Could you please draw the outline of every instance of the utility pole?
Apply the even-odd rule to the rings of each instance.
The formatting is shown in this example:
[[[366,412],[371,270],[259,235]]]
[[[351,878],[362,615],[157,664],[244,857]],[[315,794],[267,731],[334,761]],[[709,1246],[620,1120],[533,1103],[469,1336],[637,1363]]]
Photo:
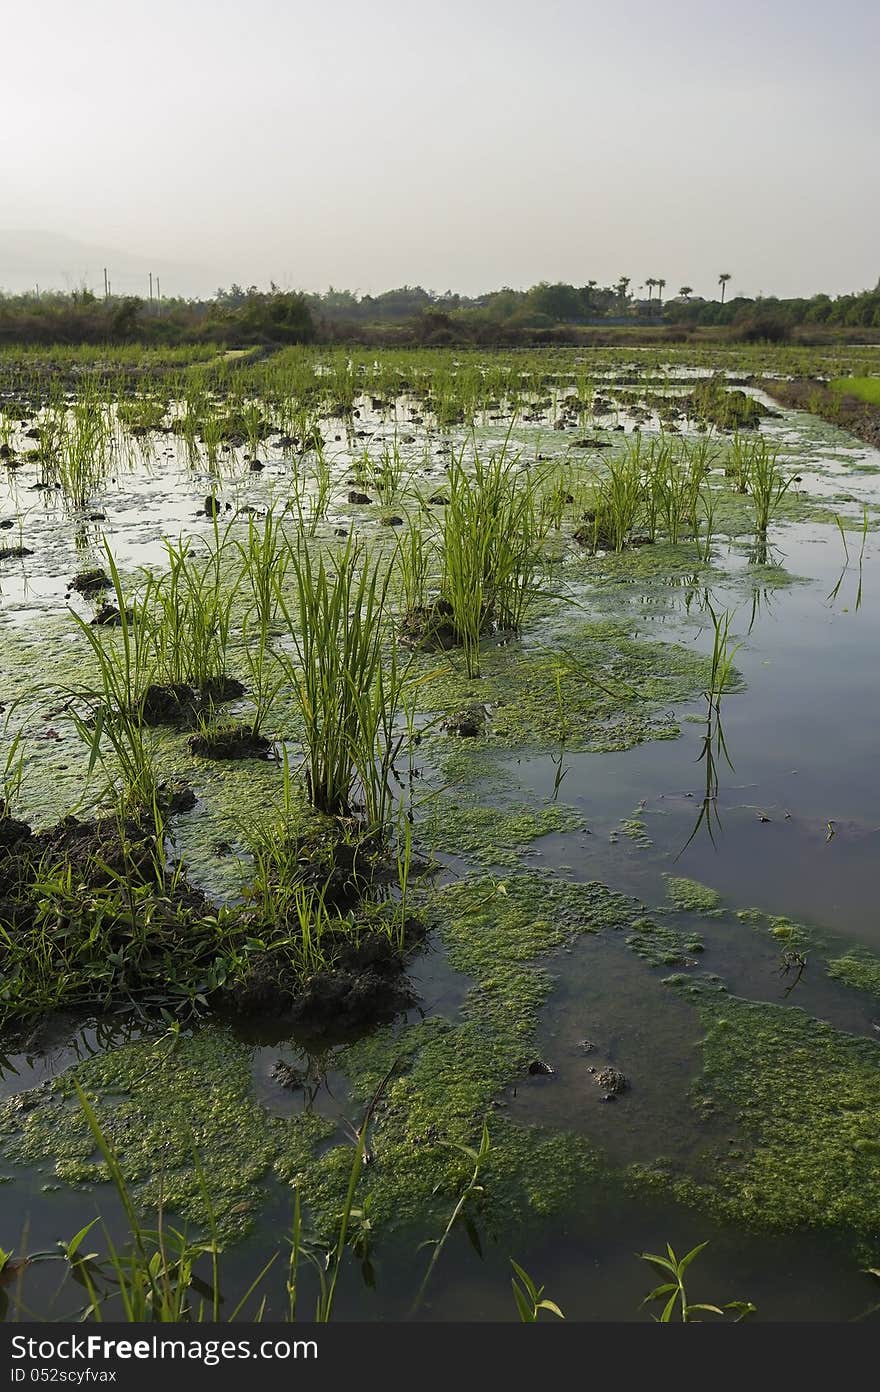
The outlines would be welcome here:
[[[160,281],[157,274],[156,283],[156,289],[157,301],[156,312],[158,317],[160,311],[161,298]]]
[[[103,268],[104,284],[104,288],[105,300],[109,299],[109,285],[107,269],[106,267]]]
[[[150,305],[152,305],[153,297],[153,280],[152,271],[149,274],[149,297]]]

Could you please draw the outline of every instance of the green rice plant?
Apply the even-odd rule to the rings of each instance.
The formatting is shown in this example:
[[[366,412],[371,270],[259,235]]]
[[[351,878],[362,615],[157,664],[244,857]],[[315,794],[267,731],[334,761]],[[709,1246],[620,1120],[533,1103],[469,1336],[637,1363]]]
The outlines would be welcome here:
[[[319,437],[312,450],[313,460],[311,473],[312,495],[312,505],[308,531],[310,537],[315,535],[319,522],[323,521],[327,516],[332,489],[332,474],[323,443]]]
[[[443,518],[441,595],[452,609],[452,621],[456,636],[462,647],[468,676],[472,678],[480,674],[480,639],[491,617],[491,540],[479,487],[464,473],[460,459],[453,458],[450,475],[450,500]]]
[[[432,536],[427,536],[421,517],[410,517],[399,538],[394,558],[395,571],[401,588],[404,611],[409,612],[423,608],[427,605],[429,579],[432,572],[436,549],[436,545]]]
[[[250,400],[243,404],[240,410],[240,416],[244,431],[248,450],[251,457],[257,457],[264,427],[263,414],[260,402],[256,400]]]
[[[71,609],[72,617],[90,646],[97,665],[99,684],[97,692],[85,693],[90,707],[85,715],[73,708],[71,717],[77,732],[90,751],[88,774],[92,773],[98,762],[104,763],[103,744],[105,737],[115,756],[117,772],[121,774],[125,801],[133,806],[152,808],[156,806],[158,790],[154,767],[154,746],[142,723],[143,702],[150,674],[149,657],[140,620],[130,606],[109,544],[105,540],[105,555],[118,607],[119,625],[119,642],[110,628],[89,624]]]
[[[710,564],[712,545],[715,528],[715,492],[709,485],[700,488],[697,498],[697,505],[702,515],[702,520],[706,530],[702,529],[699,513],[695,513],[692,522],[692,528],[697,547],[698,557],[705,564]]]
[[[25,759],[24,754],[24,729],[20,728],[9,737],[9,724],[17,703],[13,703],[4,713],[3,729],[5,750],[0,768],[0,822],[11,816],[20,794],[24,776]]]
[[[726,476],[730,478],[733,486],[737,492],[743,494],[747,493],[751,462],[752,448],[755,442],[754,437],[746,437],[737,432],[733,436],[725,469]]]
[[[636,1254],[664,1278],[661,1284],[650,1291],[642,1303],[663,1302],[663,1310],[659,1317],[653,1317],[659,1322],[671,1322],[678,1311],[678,1316],[682,1322],[693,1322],[693,1315],[698,1312],[712,1313],[723,1317],[726,1312],[735,1314],[738,1323],[757,1310],[752,1302],[730,1301],[722,1307],[703,1303],[692,1303],[688,1299],[684,1278],[690,1265],[709,1244],[705,1242],[697,1245],[680,1260],[667,1242],[667,1256],[644,1253]]]
[[[594,521],[596,547],[607,547],[615,552],[622,551],[641,514],[644,492],[640,458],[636,450],[628,450],[624,455],[608,461],[606,474],[599,480]]]
[[[451,457],[448,481],[449,502],[444,511],[441,539],[441,597],[451,605],[453,627],[462,646],[469,677],[479,676],[479,648],[481,636],[493,623],[505,630],[519,631],[527,608],[541,591],[544,566],[542,547],[550,521],[540,502],[545,477],[538,470],[521,470],[516,459],[507,455],[505,447],[484,461],[474,448],[472,471],[465,466],[463,449]]]
[[[406,475],[406,464],[401,454],[396,435],[391,444],[384,443],[378,459],[366,449],[357,461],[358,474],[363,478],[365,487],[374,491],[383,506],[388,507],[398,498]]]
[[[216,412],[206,412],[201,424],[201,436],[210,472],[216,475],[219,465],[219,458],[224,434],[222,420]]]
[[[556,531],[560,531],[566,510],[574,501],[573,489],[574,485],[572,469],[570,465],[562,465],[556,473],[547,479],[541,497],[541,505],[549,526]]]
[[[213,538],[207,542],[204,556],[196,555],[194,538],[164,539],[169,571],[153,584],[150,591],[150,636],[156,673],[160,681],[174,685],[187,684],[196,688],[206,697],[221,688],[227,675],[227,653],[232,623],[232,613],[242,573],[229,565],[230,527],[222,535],[215,517]]]
[[[310,537],[315,537],[320,522],[326,519],[332,492],[332,472],[320,434],[311,448],[302,457],[300,466],[291,478],[291,491],[286,504],[286,510],[294,514],[301,532]]]
[[[867,505],[863,504],[863,515],[861,531],[861,542],[858,560],[858,581],[855,604],[856,613],[861,609],[863,593],[863,568],[869,521]],[[844,581],[848,569],[850,557],[844,522],[840,515],[835,515],[835,520],[844,548],[844,562],[838,580],[825,599],[831,602],[836,600]]]
[[[690,835],[675,859],[679,859],[705,823],[710,839],[714,843],[713,820],[719,820],[716,809],[719,789],[718,765],[722,757],[733,772],[733,766],[725,738],[722,720],[722,703],[724,695],[735,682],[734,657],[742,644],[731,644],[730,633],[731,614],[726,610],[719,615],[706,597],[706,606],[713,623],[713,648],[711,656],[709,680],[704,693],[706,704],[706,724],[697,761],[705,763],[705,790],[696,821]]]
[[[105,699],[86,715],[73,709],[71,719],[78,734],[90,752],[86,775],[90,778],[97,764],[101,764],[107,773],[108,789],[115,788],[115,774],[121,777],[123,806],[132,809],[156,809],[159,803],[159,791],[155,768],[156,748],[155,742],[140,720],[140,712],[110,705],[106,699],[107,685],[105,681]],[[112,750],[113,762],[108,764],[105,754],[106,744]]]
[[[310,802],[319,810],[335,816],[350,816],[360,800],[369,825],[384,826],[388,816],[392,767],[402,739],[396,730],[407,687],[407,673],[399,668],[395,644],[390,644],[387,659],[383,651],[390,634],[386,606],[390,570],[379,561],[371,561],[349,537],[345,548],[326,565],[322,555],[316,561],[304,545],[290,552],[296,594],[291,606],[279,586],[277,598],[295,648],[295,657],[280,651],[278,659],[297,695],[305,731],[306,788]]]
[[[764,437],[758,436],[753,442],[748,464],[747,483],[754,505],[756,531],[761,535],[765,534],[773,515],[787,492],[794,482],[794,475],[785,477],[778,464],[779,446],[770,446]]]
[[[66,502],[81,512],[105,481],[109,466],[111,434],[108,414],[96,392],[92,388],[78,397],[71,411],[65,410],[60,414],[56,453],[59,482]]]
[[[236,539],[235,543],[242,560],[242,579],[250,591],[251,601],[243,619],[242,632],[255,712],[252,726],[254,734],[259,734],[284,678],[272,658],[270,640],[278,612],[277,596],[284,583],[290,560],[289,548],[274,512],[270,507],[260,525],[250,515],[246,543]]]
[[[105,1304],[111,1299],[119,1301],[124,1322],[179,1322],[208,1318],[216,1322],[220,1317],[219,1242],[213,1223],[213,1212],[207,1203],[213,1229],[206,1240],[191,1240],[186,1233],[166,1225],[160,1209],[157,1230],[148,1229],[138,1214],[116,1152],[103,1133],[94,1110],[77,1080],[73,1079],[78,1101],[122,1206],[127,1221],[131,1245],[129,1252],[120,1252],[106,1232],[109,1258],[102,1266],[95,1253],[80,1252],[82,1242],[98,1219],[94,1220],[62,1248],[76,1280],[85,1288],[90,1301],[80,1318],[103,1322]],[[207,1255],[211,1258],[213,1280],[209,1288],[195,1276],[195,1264]],[[233,1321],[255,1288],[275,1260],[273,1256],[229,1317]],[[207,1194],[203,1176],[199,1168],[199,1177]]]
[[[163,426],[167,410],[167,399],[155,392],[145,391],[118,401],[115,408],[115,416],[121,425],[140,434],[155,432]]]

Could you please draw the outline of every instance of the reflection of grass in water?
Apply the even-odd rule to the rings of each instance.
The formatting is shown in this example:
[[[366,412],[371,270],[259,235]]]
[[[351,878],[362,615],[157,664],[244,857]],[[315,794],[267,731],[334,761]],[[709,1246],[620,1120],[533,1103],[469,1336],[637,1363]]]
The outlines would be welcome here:
[[[719,787],[718,764],[722,757],[730,769],[734,771],[724,733],[721,717],[722,698],[738,679],[733,660],[741,644],[732,644],[730,637],[730,614],[727,610],[718,615],[707,600],[707,606],[714,626],[714,639],[710,667],[710,679],[704,694],[706,702],[706,727],[698,760],[704,762],[706,778],[704,794],[698,816],[690,835],[675,859],[679,859],[704,825],[711,841],[714,846],[716,830],[720,830],[720,820],[717,809]]]

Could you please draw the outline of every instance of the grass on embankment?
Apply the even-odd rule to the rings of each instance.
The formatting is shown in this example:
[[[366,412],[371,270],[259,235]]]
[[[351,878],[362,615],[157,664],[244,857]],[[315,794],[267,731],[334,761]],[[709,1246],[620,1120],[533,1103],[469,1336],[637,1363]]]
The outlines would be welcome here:
[[[880,377],[843,377],[832,380],[829,385],[833,391],[849,396],[855,397],[872,405],[880,406]]]

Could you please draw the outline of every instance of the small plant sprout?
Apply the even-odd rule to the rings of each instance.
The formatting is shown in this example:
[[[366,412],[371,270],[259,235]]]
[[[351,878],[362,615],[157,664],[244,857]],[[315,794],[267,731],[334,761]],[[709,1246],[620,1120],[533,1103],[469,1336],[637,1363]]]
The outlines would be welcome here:
[[[723,1317],[727,1312],[735,1315],[735,1322],[740,1322],[757,1311],[755,1305],[747,1301],[730,1302],[721,1307],[711,1304],[689,1302],[684,1280],[685,1274],[691,1264],[707,1246],[708,1242],[702,1242],[680,1259],[667,1242],[667,1256],[645,1253],[636,1254],[665,1279],[647,1295],[642,1303],[663,1302],[662,1314],[652,1317],[658,1322],[664,1323],[679,1319],[685,1323],[694,1322],[694,1314],[709,1313]]]
[[[563,1312],[555,1302],[544,1297],[544,1286],[537,1287],[531,1277],[512,1257],[510,1262],[514,1272],[511,1283],[520,1321],[524,1323],[537,1322],[541,1311],[544,1310],[560,1319],[565,1319]]]

